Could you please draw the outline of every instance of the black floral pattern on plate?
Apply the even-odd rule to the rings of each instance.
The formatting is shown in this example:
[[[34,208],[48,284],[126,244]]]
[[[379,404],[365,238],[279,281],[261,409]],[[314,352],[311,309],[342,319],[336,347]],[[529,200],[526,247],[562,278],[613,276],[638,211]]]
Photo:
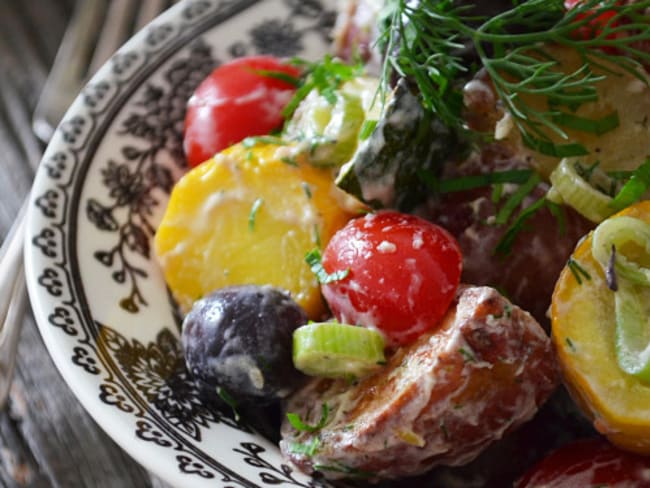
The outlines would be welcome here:
[[[102,236],[102,244],[90,252],[121,296],[116,306],[135,317],[150,301],[143,290],[153,256],[151,243],[155,232],[154,214],[167,199],[177,174],[183,171],[182,128],[187,100],[198,83],[221,61],[220,56],[260,53],[290,56],[301,54],[306,35],[315,35],[322,41],[327,40],[335,15],[318,0],[285,0],[272,18],[253,20],[247,32],[240,32],[225,44],[211,43],[196,33],[208,31],[227,19],[263,2],[248,0],[195,0],[185,3],[178,22],[154,24],[144,38],[145,49],[119,52],[111,61],[111,77],[86,88],[80,99],[84,108],[60,126],[60,146],[46,154],[41,168],[52,183],[35,196],[34,202],[44,223],[31,237],[33,246],[46,264],[36,271],[38,284],[52,300],[44,321],[70,344],[69,357],[72,364],[100,380],[98,398],[104,404],[132,417],[135,438],[171,450],[180,473],[221,482],[220,486],[291,485],[309,487],[320,486],[318,481],[303,482],[289,466],[267,460],[268,450],[255,441],[232,443],[230,449],[241,458],[241,465],[255,468],[256,482],[211,457],[201,445],[207,431],[220,424],[255,439],[255,431],[265,431],[268,425],[249,425],[238,419],[229,406],[208,400],[186,371],[177,331],[161,326],[153,340],[144,341],[129,337],[93,317],[93,312],[85,297],[85,284],[70,269],[69,261],[76,261],[76,226],[70,206],[78,204],[81,218]],[[98,128],[107,122],[119,148],[105,161],[93,160]],[[94,175],[104,190],[78,201],[90,161],[99,168]],[[128,95],[127,111],[122,116],[115,108],[116,99],[123,103]],[[155,72],[150,69],[151,61],[159,63]]]

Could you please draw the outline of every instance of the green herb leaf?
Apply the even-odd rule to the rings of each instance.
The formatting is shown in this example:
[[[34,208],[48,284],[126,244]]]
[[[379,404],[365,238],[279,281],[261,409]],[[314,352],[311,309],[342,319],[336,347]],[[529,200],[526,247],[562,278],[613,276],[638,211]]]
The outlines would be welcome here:
[[[241,144],[245,148],[250,148],[254,147],[259,144],[263,144],[284,145],[285,141],[279,137],[272,136],[266,135],[268,136],[260,136],[248,137],[243,140]]]
[[[351,65],[333,59],[330,55],[326,55],[320,62],[314,63],[309,63],[302,60],[295,60],[294,62],[301,64],[305,70],[305,74],[303,84],[298,89],[283,111],[283,116],[289,120],[302,100],[315,88],[331,104],[336,104],[337,91],[342,84],[355,78],[363,73],[364,68],[362,63]]]
[[[514,211],[541,181],[541,177],[536,172],[531,172],[528,178],[509,198],[497,214],[495,220],[496,224],[501,225],[506,224]]]
[[[497,171],[485,174],[475,175],[444,180],[437,181],[429,179],[429,187],[434,186],[431,190],[436,190],[440,193],[449,193],[474,189],[488,186],[494,184],[511,183],[522,184],[529,180],[533,174],[533,170],[508,170],[506,171]]]
[[[313,437],[309,443],[307,444],[295,442],[291,443],[289,447],[290,452],[297,454],[303,454],[310,457],[314,456],[318,450],[321,442],[319,437]]]
[[[548,201],[542,197],[519,213],[510,226],[507,228],[495,249],[495,253],[506,255],[510,253],[517,237],[522,230],[524,230],[526,221],[534,215],[538,211],[546,206]]]
[[[362,141],[368,139],[377,126],[378,120],[365,120],[361,126],[358,138]]]
[[[312,250],[305,255],[305,260],[310,267],[312,272],[315,274],[321,284],[326,284],[342,280],[347,277],[350,271],[350,269],[340,270],[330,274],[324,268],[322,264],[322,257],[320,252],[317,248]]]
[[[567,263],[567,266],[573,275],[579,285],[582,285],[583,280],[591,280],[591,275],[572,257],[570,257]]]
[[[317,432],[325,426],[328,419],[330,410],[328,405],[324,402],[322,405],[321,417],[319,421],[316,425],[310,425],[303,422],[299,415],[294,413],[287,413],[286,416],[289,422],[296,431],[303,432]]]
[[[614,198],[610,205],[616,212],[640,200],[650,186],[650,156],[632,173],[632,175]]]
[[[248,223],[249,231],[253,232],[255,225],[255,220],[258,212],[264,201],[261,197],[255,200],[251,208],[248,219]]]

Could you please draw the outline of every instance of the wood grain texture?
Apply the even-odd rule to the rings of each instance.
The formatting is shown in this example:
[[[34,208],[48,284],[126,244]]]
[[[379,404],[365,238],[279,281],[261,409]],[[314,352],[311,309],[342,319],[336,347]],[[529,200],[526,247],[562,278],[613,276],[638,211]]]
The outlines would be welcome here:
[[[100,429],[82,407],[59,375],[45,348],[30,311],[27,312],[20,342],[18,362],[7,408],[0,415],[0,486],[9,488],[24,487],[147,487],[166,488],[166,484],[153,476],[136,463]],[[44,148],[31,131],[31,115],[56,53],[58,45],[74,6],[74,0],[0,0],[0,171],[0,236],[5,236],[27,192]]]

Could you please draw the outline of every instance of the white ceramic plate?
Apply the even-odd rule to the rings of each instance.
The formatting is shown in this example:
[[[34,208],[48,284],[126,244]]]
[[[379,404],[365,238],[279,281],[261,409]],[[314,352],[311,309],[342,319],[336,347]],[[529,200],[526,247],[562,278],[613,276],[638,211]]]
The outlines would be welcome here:
[[[103,67],[72,105],[45,153],[38,172],[30,202],[26,246],[26,268],[30,298],[42,336],[60,372],[84,406],[109,435],[145,467],[176,486],[314,486],[318,483],[289,468],[283,461],[275,445],[222,411],[202,402],[184,367],[179,340],[179,323],[152,251],[152,237],[165,207],[171,187],[184,170],[181,140],[185,104],[195,86],[218,63],[243,54],[262,53],[318,59],[329,47],[328,37],[334,18],[335,0],[190,0],[176,5],[133,38]]]

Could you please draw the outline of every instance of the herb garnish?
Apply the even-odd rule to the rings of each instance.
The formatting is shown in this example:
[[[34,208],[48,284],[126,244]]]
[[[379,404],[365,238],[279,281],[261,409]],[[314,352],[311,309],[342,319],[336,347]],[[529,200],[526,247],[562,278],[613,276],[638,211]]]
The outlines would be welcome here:
[[[582,285],[583,279],[587,280],[591,280],[591,275],[572,257],[570,257],[567,263],[567,266],[573,275],[579,285]]]
[[[562,157],[587,153],[581,144],[553,144],[550,135],[555,134],[566,140],[565,128],[572,127],[585,131],[598,133],[616,126],[616,114],[611,114],[599,121],[581,121],[572,114],[583,103],[597,100],[598,96],[595,85],[605,77],[593,72],[594,67],[612,75],[626,72],[647,83],[642,65],[650,63],[650,54],[638,48],[639,43],[650,41],[647,10],[650,5],[650,0],[623,3],[612,0],[586,0],[567,11],[562,0],[528,0],[514,3],[511,9],[489,18],[479,18],[470,14],[471,7],[448,0],[422,0],[418,2],[395,0],[389,4],[389,12],[380,41],[386,55],[382,73],[382,89],[387,90],[394,73],[410,78],[417,84],[424,107],[434,111],[449,127],[463,128],[462,95],[456,80],[471,73],[473,65],[462,56],[468,46],[474,49],[482,65],[490,76],[497,94],[519,129],[525,142],[538,151]],[[576,50],[582,64],[572,71],[565,73],[557,61],[541,49],[544,43],[561,45]],[[547,108],[539,109],[528,103],[522,94],[546,98]],[[592,36],[582,36],[575,33],[597,23]],[[605,12],[609,17],[606,23],[598,22]]]
[[[574,344],[572,340],[568,337],[566,337],[565,340],[566,343],[569,348],[572,352],[576,352],[576,349]]]
[[[255,220],[258,212],[264,201],[263,198],[259,197],[253,203],[249,215],[248,219],[248,223],[249,231],[253,232],[255,225]]]
[[[313,249],[305,255],[305,260],[310,267],[312,272],[315,274],[321,284],[326,284],[342,280],[348,276],[350,269],[340,270],[329,274],[324,268],[322,264],[322,257],[320,251],[317,249]]]
[[[648,189],[650,186],[650,157],[648,157],[632,174],[628,180],[616,195],[611,203],[611,207],[616,211],[620,210],[638,201]]]
[[[293,63],[302,67],[305,73],[303,83],[297,90],[293,97],[285,107],[283,111],[283,115],[286,120],[289,120],[300,103],[314,88],[332,105],[336,103],[337,97],[336,91],[345,82],[353,79],[363,73],[363,64],[350,65],[333,59],[330,55],[326,55],[320,62],[312,63],[297,59],[292,60]]]
[[[289,422],[297,431],[302,432],[317,432],[323,428],[328,420],[330,409],[327,403],[322,403],[321,417],[319,421],[316,425],[310,425],[303,422],[299,415],[294,413],[287,413],[286,416]]]
[[[281,138],[275,136],[268,135],[264,136],[253,136],[244,138],[241,143],[244,148],[250,148],[254,147],[259,144],[285,145],[285,141]]]
[[[314,456],[320,446],[320,438],[316,436],[308,443],[304,443],[292,442],[289,448],[292,453],[297,454],[303,454],[310,457]]]

